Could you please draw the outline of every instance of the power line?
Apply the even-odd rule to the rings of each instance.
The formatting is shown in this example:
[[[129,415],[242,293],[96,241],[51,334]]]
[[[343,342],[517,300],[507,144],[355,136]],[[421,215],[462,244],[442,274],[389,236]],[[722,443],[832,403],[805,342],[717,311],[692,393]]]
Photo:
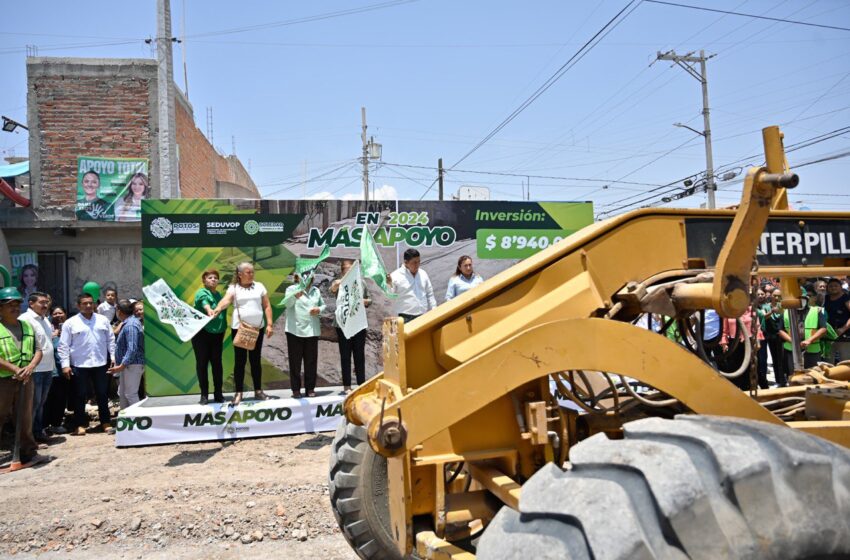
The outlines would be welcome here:
[[[539,175],[523,173],[499,172],[495,171],[482,171],[458,169],[448,170],[454,173],[461,173],[504,176],[523,178],[529,178],[557,180],[577,181],[611,183],[616,183],[643,186],[662,186],[656,183],[637,182],[605,179],[572,177],[543,175]],[[385,166],[410,168],[417,169],[424,169],[436,171],[436,167],[407,164],[390,163],[384,162]]]
[[[850,150],[842,153],[829,156],[818,159],[800,164],[794,166],[795,169],[806,166],[829,161],[840,159],[850,156]],[[844,196],[850,196],[850,195],[841,195]]]
[[[533,93],[498,125],[471,149],[452,165],[448,169],[450,170],[465,160],[479,149],[524,111],[537,99],[550,88],[570,69],[595,47],[609,32],[615,28],[633,12],[642,0],[632,0],[614,16],[587,41]],[[620,16],[634,5],[631,11],[620,20]]]
[[[745,13],[728,11],[710,8],[676,3],[659,0],[644,0],[645,2],[704,11],[752,18],[799,25],[821,28],[845,31],[850,31],[850,28],[811,23],[801,21],[784,19]]]
[[[347,163],[334,169],[302,181],[297,181],[290,184],[290,185],[266,194],[266,197],[294,188],[303,183],[314,182],[351,166],[356,162],[347,162]]]
[[[701,192],[699,188],[693,186],[683,189],[675,185],[687,179],[697,177],[699,173],[678,179],[658,188],[646,192],[655,194],[601,212],[599,216],[609,215],[615,212],[635,206],[642,203],[677,193],[677,194],[688,193],[678,198],[683,198]],[[843,127],[785,147],[785,153],[793,152],[834,138],[848,131],[850,127]],[[824,159],[793,166],[796,168],[848,156],[844,154],[838,154]],[[730,164],[726,164],[717,168],[728,168],[742,162],[762,156],[758,155],[740,159]],[[635,198],[641,195],[632,195],[617,202],[621,202]],[[666,187],[674,187],[662,192],[657,192]]]
[[[353,8],[298,18],[234,28],[188,35],[184,38],[191,39],[241,33],[245,32],[293,25],[318,21],[363,13],[398,6],[415,2],[419,0],[394,0],[385,2]]]

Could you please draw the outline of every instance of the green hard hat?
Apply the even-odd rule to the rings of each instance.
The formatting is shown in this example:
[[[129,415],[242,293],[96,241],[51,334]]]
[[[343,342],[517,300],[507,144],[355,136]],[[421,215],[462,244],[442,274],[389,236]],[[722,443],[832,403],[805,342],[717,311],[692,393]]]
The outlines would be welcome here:
[[[8,287],[0,289],[0,302],[3,302],[12,300],[23,301],[23,297],[19,291],[16,287]]]
[[[98,300],[100,296],[101,289],[99,284],[90,280],[89,282],[85,283],[81,291],[86,294],[91,295],[94,300]]]

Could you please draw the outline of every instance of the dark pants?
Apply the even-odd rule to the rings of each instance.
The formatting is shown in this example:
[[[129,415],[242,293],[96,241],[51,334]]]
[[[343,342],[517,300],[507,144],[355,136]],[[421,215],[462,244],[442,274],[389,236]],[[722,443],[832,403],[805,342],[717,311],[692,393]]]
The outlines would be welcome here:
[[[261,328],[254,349],[250,351],[240,348],[234,346],[234,380],[236,392],[243,392],[246,362],[250,362],[252,382],[254,391],[260,391],[262,388],[262,377],[261,356],[262,346],[264,338],[264,329]],[[237,337],[238,329],[232,330],[232,338]]]
[[[208,371],[211,366],[215,399],[223,396],[223,375],[222,354],[224,333],[211,333],[202,329],[191,339],[196,362],[196,370],[201,394],[205,399],[209,395],[209,376]],[[243,366],[243,378],[244,376],[244,364]]]
[[[290,373],[290,383],[293,394],[301,392],[301,366],[303,360],[304,370],[304,387],[307,394],[314,392],[317,378],[318,337],[300,337],[286,332]]]
[[[803,364],[805,369],[816,367],[818,362],[823,360],[820,353],[810,353],[803,351]],[[789,377],[794,373],[793,355],[790,350],[784,349],[786,370]]]
[[[93,383],[98,409],[99,420],[101,424],[108,424],[110,420],[110,414],[108,404],[108,392],[110,377],[107,373],[107,365],[97,367],[85,368],[72,366],[72,374],[71,383],[74,396],[74,415],[76,426],[85,428],[89,426],[89,418],[85,410],[85,405],[87,400],[89,383]]]
[[[723,371],[727,372],[731,372],[735,371],[742,366],[745,356],[745,343],[740,341],[733,351],[726,352],[720,360]],[[741,390],[749,390],[751,386],[750,381],[750,372],[748,368],[738,376],[729,380]]]
[[[21,383],[9,377],[1,377],[0,382],[0,429],[5,424],[6,420],[17,421],[17,407],[22,406],[21,427],[15,426],[21,430],[20,451],[22,461],[26,461],[37,452],[37,444],[33,437],[32,429],[34,385],[32,381],[23,385],[24,390],[23,401],[19,402]]]
[[[351,366],[352,354],[354,359],[354,367],[357,384],[360,385],[365,382],[365,353],[366,333],[367,329],[362,330],[349,339],[345,337],[341,329],[337,327],[338,342],[340,354],[341,366],[343,385],[347,387],[351,387]]]
[[[786,359],[784,355],[783,342],[779,337],[766,340],[766,341],[770,354],[774,369],[774,374],[776,382],[779,387],[783,387],[787,386],[787,380]]]
[[[70,392],[70,381],[60,374],[58,377],[53,378],[48,394],[47,401],[45,405],[43,420],[45,426],[58,427],[62,426],[65,416],[65,411],[69,408]],[[70,407],[73,408],[73,403]]]
[[[768,351],[766,341],[760,341],[761,346],[757,352],[757,375],[759,388],[768,390],[769,386],[767,379],[767,359]]]
[[[401,314],[401,312],[398,316],[402,318],[404,323],[408,323],[416,318],[420,316],[420,315]]]

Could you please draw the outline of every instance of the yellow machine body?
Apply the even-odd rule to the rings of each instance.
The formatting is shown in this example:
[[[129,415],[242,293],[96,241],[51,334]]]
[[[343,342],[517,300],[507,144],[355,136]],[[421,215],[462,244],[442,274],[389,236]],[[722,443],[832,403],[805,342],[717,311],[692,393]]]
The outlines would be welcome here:
[[[806,399],[805,387],[744,392],[682,345],[632,322],[648,313],[680,318],[713,308],[723,317],[739,317],[749,305],[750,279],[755,276],[782,277],[789,306],[797,302],[796,278],[850,274],[850,261],[827,257],[823,262],[754,267],[754,256],[768,220],[806,230],[806,223],[850,224],[850,213],[788,212],[785,188],[796,186],[796,177],[787,173],[779,130],[774,127],[764,131],[768,165],[748,172],[741,205],[735,210],[644,209],[591,225],[410,323],[394,318],[384,322],[384,372],[356,390],[344,403],[347,421],[367,427],[370,447],[387,458],[391,533],[400,552],[431,558],[472,558],[471,554],[451,543],[483,528],[503,503],[516,509],[523,482],[548,462],[565,463],[570,446],[600,431],[617,438],[623,422],[646,415],[638,394],[631,393],[638,404],[624,412],[613,381],[635,380],[671,402],[671,411],[730,416],[782,424],[783,420],[765,406],[779,399]],[[846,406],[847,380],[825,371],[811,380],[833,392],[813,391],[807,410],[817,411],[818,419],[801,416],[786,424],[850,446],[850,422]],[[610,386],[612,391],[591,411],[579,396]],[[560,406],[550,388],[551,382],[576,401],[578,411]],[[727,231],[696,242],[695,231]]]

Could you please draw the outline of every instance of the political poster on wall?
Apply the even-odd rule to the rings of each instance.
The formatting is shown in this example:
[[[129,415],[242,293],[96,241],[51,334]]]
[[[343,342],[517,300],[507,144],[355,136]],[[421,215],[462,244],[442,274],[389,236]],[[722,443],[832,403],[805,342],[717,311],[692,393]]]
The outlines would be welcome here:
[[[202,284],[202,271],[218,269],[221,282],[217,290],[222,294],[234,279],[236,266],[243,262],[254,263],[255,280],[265,285],[272,308],[274,333],[262,343],[262,381],[264,389],[289,389],[289,371],[282,302],[287,288],[296,282],[293,275],[297,264],[316,262],[312,270],[313,285],[318,288],[325,305],[320,317],[318,369],[319,386],[341,385],[340,356],[335,318],[337,299],[330,287],[339,278],[343,261],[360,261],[363,283],[369,293],[370,304],[366,309],[366,377],[381,372],[381,325],[384,318],[393,315],[393,300],[373,270],[382,266],[390,272],[402,266],[404,250],[415,247],[421,254],[421,268],[429,274],[438,305],[446,301],[447,287],[463,255],[473,258],[474,271],[486,280],[523,259],[553,245],[593,221],[593,208],[589,202],[421,201],[222,200],[145,200],[142,204],[142,251],[143,285],[150,286],[162,279],[178,299],[191,305]],[[146,390],[154,396],[198,393],[192,344],[181,340],[173,325],[161,322],[156,311],[145,306]],[[223,351],[225,390],[232,390],[233,348],[228,328]],[[233,308],[227,309],[227,325],[231,324]],[[250,389],[250,376],[246,376],[246,389]]]
[[[23,297],[21,308],[24,312],[28,307],[28,297],[34,292],[43,290],[43,286],[39,281],[39,268],[38,253],[35,251],[25,251],[13,250],[10,253],[11,267],[11,285],[18,288]]]
[[[141,201],[150,197],[149,165],[147,159],[133,158],[106,158],[80,155],[77,159],[77,190],[76,219],[83,221],[101,221],[138,222],[141,218]]]

